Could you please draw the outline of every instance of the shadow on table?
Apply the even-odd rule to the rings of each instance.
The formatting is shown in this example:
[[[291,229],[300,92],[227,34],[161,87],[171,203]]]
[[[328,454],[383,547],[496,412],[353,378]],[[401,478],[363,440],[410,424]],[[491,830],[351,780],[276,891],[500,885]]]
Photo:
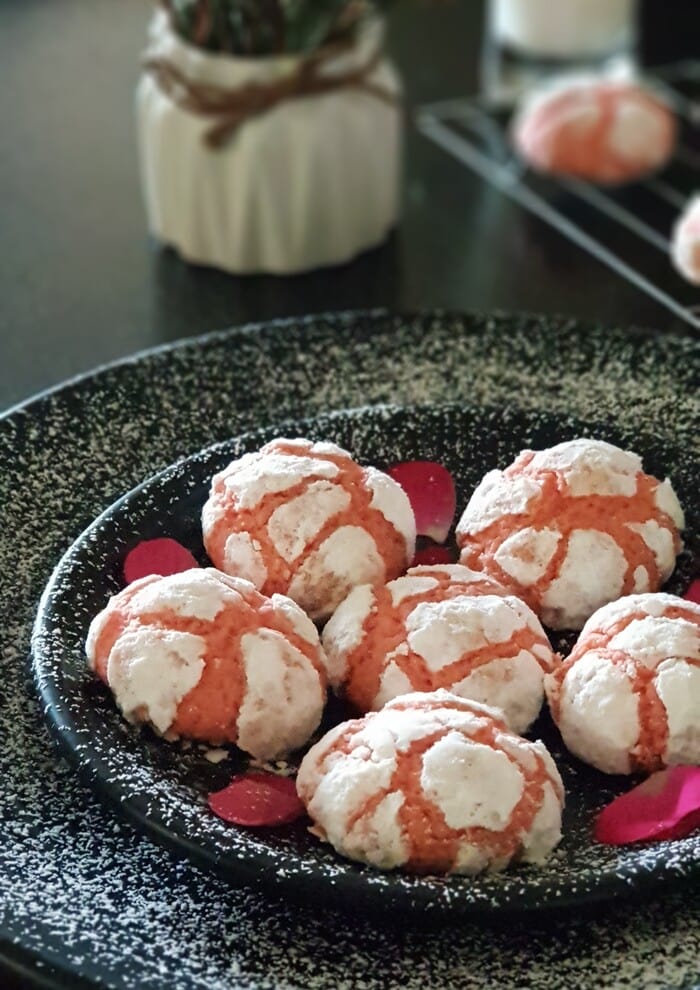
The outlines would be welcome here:
[[[156,247],[152,262],[152,324],[155,341],[164,342],[231,325],[305,314],[357,308],[396,307],[400,284],[400,255],[398,234],[394,232],[384,244],[363,254],[348,264],[293,276],[232,276],[216,269],[185,263],[173,249]]]

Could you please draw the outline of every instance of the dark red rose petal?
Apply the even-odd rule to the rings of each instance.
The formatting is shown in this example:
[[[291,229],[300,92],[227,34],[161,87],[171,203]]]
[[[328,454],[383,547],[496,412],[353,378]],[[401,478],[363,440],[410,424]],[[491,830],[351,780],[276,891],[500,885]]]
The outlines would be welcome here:
[[[190,552],[177,541],[171,538],[158,538],[150,540],[142,541],[129,552],[124,562],[123,569],[125,581],[129,584],[138,579],[153,574],[164,576],[175,574],[199,566],[196,560]]]
[[[683,598],[696,604],[700,604],[700,577],[692,581]]]
[[[209,807],[217,816],[230,823],[247,826],[272,826],[289,823],[301,817],[305,812],[304,806],[297,794],[295,782],[293,778],[251,771],[234,777],[227,787],[208,796]]]
[[[700,766],[676,766],[651,775],[646,781],[616,799],[599,814],[595,826],[594,834],[597,842],[619,845],[642,841],[680,838],[688,835],[700,826]]]
[[[456,495],[454,481],[449,471],[439,463],[428,461],[410,461],[394,465],[387,473],[405,490],[411,503],[415,516],[418,535],[430,537],[437,543],[442,543],[446,540],[454,517],[456,506]]]
[[[455,563],[455,555],[451,548],[438,544],[434,544],[417,549],[410,566],[449,564]]]

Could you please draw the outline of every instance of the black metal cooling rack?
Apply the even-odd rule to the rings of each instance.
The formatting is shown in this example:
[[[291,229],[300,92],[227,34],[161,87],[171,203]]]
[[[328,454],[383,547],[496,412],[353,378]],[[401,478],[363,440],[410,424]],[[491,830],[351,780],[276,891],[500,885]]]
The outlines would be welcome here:
[[[654,70],[654,79],[672,101],[681,122],[680,138],[674,157],[664,171],[637,183],[618,188],[599,187],[580,180],[540,176],[528,170],[513,152],[508,136],[510,112],[493,106],[480,97],[449,100],[424,106],[417,113],[416,121],[419,131],[527,210],[536,215],[694,328],[700,331],[700,293],[673,269],[670,259],[671,227],[691,195],[700,191],[700,60],[689,60]]]

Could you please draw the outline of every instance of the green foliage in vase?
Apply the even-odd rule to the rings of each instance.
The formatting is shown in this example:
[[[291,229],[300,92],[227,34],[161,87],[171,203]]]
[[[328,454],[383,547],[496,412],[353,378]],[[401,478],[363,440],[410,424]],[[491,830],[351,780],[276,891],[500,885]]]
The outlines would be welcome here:
[[[330,41],[351,36],[362,18],[373,11],[382,10],[389,6],[390,0],[160,0],[170,17],[174,29],[185,41],[208,51],[250,56],[288,52],[299,53],[311,51]]]

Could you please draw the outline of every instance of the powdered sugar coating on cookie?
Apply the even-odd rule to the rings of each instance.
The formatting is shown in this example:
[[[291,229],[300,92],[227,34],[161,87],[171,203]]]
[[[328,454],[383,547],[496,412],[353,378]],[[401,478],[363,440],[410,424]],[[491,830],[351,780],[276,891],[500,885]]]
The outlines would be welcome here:
[[[484,570],[525,600],[548,626],[555,629],[580,629],[588,617],[605,603],[632,592],[657,591],[673,571],[676,556],[682,546],[679,533],[684,523],[683,513],[669,480],[661,481],[643,472],[640,457],[599,440],[581,438],[538,452],[524,450],[508,468],[489,472],[474,492],[455,530],[463,563]]]
[[[301,764],[296,788],[314,822],[314,832],[343,855],[385,870],[400,867],[410,872],[474,874],[502,869],[515,860],[542,863],[561,838],[562,780],[544,744],[525,740],[510,731],[497,711],[442,690],[427,694],[407,694],[388,703],[381,711],[338,725],[309,750]]]
[[[116,703],[129,721],[149,723],[158,733],[201,740],[213,745],[232,742],[259,759],[271,759],[303,745],[318,726],[325,701],[326,685],[325,661],[315,626],[294,602],[277,594],[268,600],[248,582],[211,569],[194,569],[168,577],[149,576],[134,583],[112,598],[91,624],[86,644],[89,665],[113,692]]]
[[[552,668],[555,657],[538,619],[524,603],[510,595],[495,580],[460,565],[424,566],[411,568],[405,576],[383,585],[356,587],[338,608],[324,629],[323,640],[332,685],[360,711],[377,710],[394,697],[416,690],[429,692],[444,687],[458,695],[501,708],[513,731],[524,732],[538,715],[543,698],[543,672]]]
[[[700,762],[700,605],[666,594],[631,595],[603,607],[587,621],[570,656],[545,678],[547,697],[566,746],[578,757],[608,773],[650,772],[673,764],[694,764]]]
[[[205,546],[214,564],[226,572],[249,579],[265,594],[282,593],[294,599],[313,619],[325,619],[355,585],[393,578],[403,571],[414,553],[416,533],[414,516],[408,498],[398,484],[378,470],[359,466],[348,453],[334,444],[280,438],[265,445],[260,451],[244,455],[214,477],[208,501],[203,508],[202,521]]]

